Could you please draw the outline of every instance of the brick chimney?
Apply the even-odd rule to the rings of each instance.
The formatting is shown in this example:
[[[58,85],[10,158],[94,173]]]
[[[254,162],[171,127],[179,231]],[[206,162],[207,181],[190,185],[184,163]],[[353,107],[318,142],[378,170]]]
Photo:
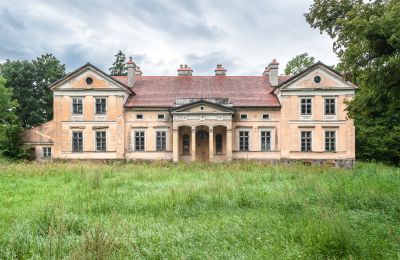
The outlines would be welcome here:
[[[226,75],[226,71],[227,71],[221,64],[217,64],[217,68],[213,71],[215,71],[215,76],[224,76]]]
[[[136,76],[136,64],[133,62],[132,57],[130,57],[128,62],[127,63],[127,71],[128,83],[128,87],[133,87],[135,82]]]
[[[273,60],[269,65],[269,79],[271,86],[275,87],[276,86],[278,85],[278,75],[279,63],[275,60],[277,59],[273,59]]]
[[[183,65],[181,64],[179,69],[177,70],[178,74],[178,76],[192,76],[192,74],[193,70],[189,67],[187,65]]]

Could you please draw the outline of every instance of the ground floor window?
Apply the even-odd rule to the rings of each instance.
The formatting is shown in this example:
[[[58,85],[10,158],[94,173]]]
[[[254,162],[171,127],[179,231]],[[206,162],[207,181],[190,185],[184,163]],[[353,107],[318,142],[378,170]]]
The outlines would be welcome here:
[[[143,131],[135,131],[135,143],[134,145],[135,151],[144,151],[145,149],[145,132]]]
[[[310,131],[301,131],[301,151],[305,152],[313,150],[312,149],[312,132]]]
[[[189,155],[190,143],[189,136],[188,134],[184,134],[182,137],[182,148],[183,154],[187,155],[188,153]]]
[[[51,147],[43,147],[43,157],[46,158],[51,158]]]
[[[75,152],[83,152],[83,133],[79,131],[80,132],[73,132],[72,135],[72,151]]]
[[[223,139],[221,134],[217,134],[215,137],[216,147],[216,153],[222,154],[220,153],[222,153],[223,143]]]
[[[239,150],[242,151],[249,151],[249,132],[247,131],[239,131]]]
[[[106,131],[97,131],[96,134],[96,151],[105,152],[106,150]]]
[[[336,135],[335,131],[325,131],[325,151],[330,151],[328,152],[336,151]]]
[[[166,151],[166,131],[157,131],[156,134],[156,150],[159,151]]]
[[[261,131],[261,150],[264,151],[271,151],[271,131]]]

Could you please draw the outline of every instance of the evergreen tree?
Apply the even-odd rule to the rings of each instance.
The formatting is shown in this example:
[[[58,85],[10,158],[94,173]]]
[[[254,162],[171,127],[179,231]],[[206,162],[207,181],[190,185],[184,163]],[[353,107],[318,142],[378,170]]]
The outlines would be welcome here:
[[[125,54],[120,50],[119,51],[115,56],[116,58],[111,68],[109,68],[110,74],[112,76],[123,76],[127,75],[126,58]]]

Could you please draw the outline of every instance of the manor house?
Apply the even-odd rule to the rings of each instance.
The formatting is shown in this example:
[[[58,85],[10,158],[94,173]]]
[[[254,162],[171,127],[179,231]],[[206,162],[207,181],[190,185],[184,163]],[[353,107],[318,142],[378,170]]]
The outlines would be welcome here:
[[[279,64],[275,59],[267,66],[261,76],[229,76],[223,65],[217,65],[212,76],[195,76],[190,66],[182,65],[177,69],[177,76],[145,76],[131,58],[127,64],[127,76],[111,76],[89,63],[79,68],[52,84],[54,103],[54,113],[53,120],[25,132],[24,140],[30,147],[37,160],[58,159],[95,159],[154,160],[220,162],[234,160],[263,160],[273,162],[301,160],[320,163],[325,162],[341,166],[352,166],[355,158],[355,130],[353,122],[346,116],[346,102],[354,96],[356,86],[348,81],[338,72],[320,61],[294,76],[283,76],[278,73]]]

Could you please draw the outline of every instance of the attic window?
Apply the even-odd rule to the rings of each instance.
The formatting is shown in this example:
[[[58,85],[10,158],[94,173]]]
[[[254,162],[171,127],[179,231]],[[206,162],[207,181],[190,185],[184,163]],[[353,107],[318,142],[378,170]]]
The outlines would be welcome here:
[[[200,110],[202,110],[203,112],[204,108],[203,105],[202,107],[201,105]]]
[[[86,79],[86,83],[89,85],[93,83],[93,79],[91,77],[87,77]]]
[[[320,83],[321,81],[321,77],[319,76],[315,76],[314,79],[315,84],[316,83]]]

